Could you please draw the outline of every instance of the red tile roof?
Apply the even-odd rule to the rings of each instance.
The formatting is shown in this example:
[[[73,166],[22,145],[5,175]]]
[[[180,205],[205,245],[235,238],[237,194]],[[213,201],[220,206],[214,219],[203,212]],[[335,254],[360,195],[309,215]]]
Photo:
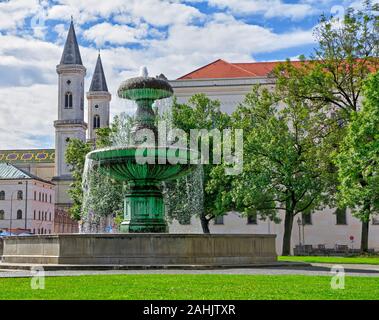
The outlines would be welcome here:
[[[272,62],[265,62],[243,63],[230,63],[221,59],[219,59],[211,63],[193,71],[177,79],[179,80],[200,79],[223,78],[240,78],[263,77],[268,76],[272,71],[276,65],[278,65],[282,61]],[[301,62],[295,61],[294,64],[297,64]]]

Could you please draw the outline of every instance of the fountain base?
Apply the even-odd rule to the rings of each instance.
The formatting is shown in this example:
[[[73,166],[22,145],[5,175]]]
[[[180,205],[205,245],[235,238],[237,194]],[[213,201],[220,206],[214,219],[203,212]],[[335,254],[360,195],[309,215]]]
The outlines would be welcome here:
[[[158,267],[171,266],[236,266],[256,265],[277,262],[277,257],[275,247],[275,235],[250,234],[146,234],[71,234],[47,235],[24,237],[5,237],[2,263],[78,265],[154,266]]]
[[[168,227],[164,218],[165,210],[162,192],[159,189],[155,184],[150,186],[135,186],[130,189],[129,190],[125,197],[124,204],[124,220],[121,224],[120,229],[122,233],[168,233]]]

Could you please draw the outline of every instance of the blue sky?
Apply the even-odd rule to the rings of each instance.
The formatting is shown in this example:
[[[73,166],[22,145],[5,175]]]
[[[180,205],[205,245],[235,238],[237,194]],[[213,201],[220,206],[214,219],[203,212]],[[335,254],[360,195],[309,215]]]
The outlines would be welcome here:
[[[57,116],[57,75],[55,69],[60,59],[70,20],[73,15],[83,61],[87,69],[86,88],[88,90],[99,48],[101,52],[109,89],[113,95],[112,116],[124,110],[126,106],[115,95],[119,83],[129,77],[136,75],[141,65],[146,65],[152,75],[163,73],[172,80],[219,58],[232,62],[245,62],[294,59],[301,54],[309,55],[313,51],[314,43],[312,33],[321,13],[340,15],[350,6],[359,7],[362,0],[330,0],[174,0],[0,0],[0,149],[44,148],[54,146],[54,133],[53,122]]]

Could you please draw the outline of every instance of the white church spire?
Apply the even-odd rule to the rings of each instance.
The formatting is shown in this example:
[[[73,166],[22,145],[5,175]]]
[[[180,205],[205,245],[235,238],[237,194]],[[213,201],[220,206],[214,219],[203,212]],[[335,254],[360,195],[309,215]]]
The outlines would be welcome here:
[[[108,90],[106,79],[102,63],[100,52],[99,53],[96,65],[93,76],[89,92],[87,93],[88,105],[88,122],[89,126],[88,135],[88,139],[93,142],[96,138],[96,130],[100,128],[109,127],[110,111],[110,107],[111,95]]]

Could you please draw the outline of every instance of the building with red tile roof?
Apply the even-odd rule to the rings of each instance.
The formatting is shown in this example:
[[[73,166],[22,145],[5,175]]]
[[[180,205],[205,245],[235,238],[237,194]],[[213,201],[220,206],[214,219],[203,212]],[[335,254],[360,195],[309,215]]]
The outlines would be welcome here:
[[[284,61],[264,62],[236,63],[228,62],[222,59],[219,59],[208,64],[193,71],[178,78],[177,80],[207,79],[234,78],[268,77],[271,75],[273,70],[278,64]],[[300,61],[293,61],[292,64],[300,64]]]

